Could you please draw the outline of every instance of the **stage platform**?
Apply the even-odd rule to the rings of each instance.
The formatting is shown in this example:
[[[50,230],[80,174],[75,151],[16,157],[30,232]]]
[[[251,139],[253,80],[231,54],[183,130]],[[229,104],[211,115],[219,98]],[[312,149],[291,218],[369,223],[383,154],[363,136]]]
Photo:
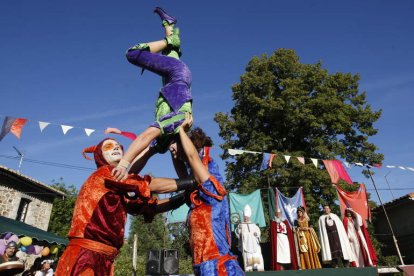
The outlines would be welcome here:
[[[275,271],[253,272],[246,272],[246,276],[251,276],[258,275],[256,276],[267,275],[291,276],[328,276],[332,275],[337,276],[350,276],[348,275],[357,276],[377,276],[378,274],[376,267],[370,267],[368,268],[328,268],[309,270],[295,270]]]
[[[377,268],[373,267],[367,268],[328,268],[309,270],[295,270],[275,271],[253,272],[245,272],[246,276],[256,276],[254,275],[261,276],[269,275],[286,276],[351,276],[377,276],[378,274]],[[194,276],[194,274],[182,274],[179,276]]]

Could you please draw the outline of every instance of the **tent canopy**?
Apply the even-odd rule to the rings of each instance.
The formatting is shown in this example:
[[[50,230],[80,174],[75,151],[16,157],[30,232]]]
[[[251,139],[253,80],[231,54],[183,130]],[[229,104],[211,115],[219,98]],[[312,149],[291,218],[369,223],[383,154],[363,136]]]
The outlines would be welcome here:
[[[0,216],[0,234],[11,232],[18,236],[22,236],[22,235],[30,237],[39,241],[45,241],[51,244],[54,243],[63,245],[67,245],[68,241],[67,239],[59,236],[55,234],[47,232],[19,221],[14,220],[6,217]]]

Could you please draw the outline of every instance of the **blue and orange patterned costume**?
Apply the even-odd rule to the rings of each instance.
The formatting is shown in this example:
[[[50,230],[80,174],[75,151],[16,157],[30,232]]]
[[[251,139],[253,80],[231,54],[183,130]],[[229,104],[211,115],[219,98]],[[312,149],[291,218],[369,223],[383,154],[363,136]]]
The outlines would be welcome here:
[[[193,266],[195,275],[215,275],[219,276],[226,275],[245,275],[235,257],[230,251],[231,243],[231,237],[229,215],[229,208],[226,191],[222,184],[222,178],[219,172],[218,165],[209,156],[208,148],[204,148],[204,153],[203,161],[204,165],[208,166],[208,170],[211,176],[208,180],[200,184],[197,189],[190,194],[191,205],[187,220],[189,226],[190,238],[190,244],[193,254]]]

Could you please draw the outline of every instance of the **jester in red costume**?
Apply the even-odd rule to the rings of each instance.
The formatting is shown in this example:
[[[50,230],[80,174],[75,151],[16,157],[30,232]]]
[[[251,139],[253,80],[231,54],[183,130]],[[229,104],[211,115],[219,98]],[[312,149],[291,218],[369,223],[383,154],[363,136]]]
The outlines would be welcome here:
[[[229,209],[226,190],[222,184],[223,180],[219,172],[218,166],[209,155],[209,148],[212,144],[211,139],[199,128],[194,129],[191,133],[191,141],[185,130],[192,126],[192,118],[190,114],[186,113],[186,118],[180,128],[178,141],[170,145],[170,151],[175,159],[185,161],[198,184],[197,188],[189,195],[190,209],[187,220],[190,234],[190,245],[192,250],[194,274],[207,276],[214,275],[245,275],[235,257],[230,251],[231,241],[231,237],[229,217]],[[188,172],[176,170],[179,176],[184,177]]]
[[[122,146],[115,140],[107,138],[95,146],[87,148],[83,151],[85,158],[90,159],[84,153],[93,153],[97,169],[86,181],[80,190],[75,206],[70,230],[68,234],[69,244],[60,260],[55,275],[97,275],[101,276],[112,275],[114,271],[113,262],[123,244],[124,236],[124,229],[128,212],[135,215],[143,215],[146,221],[150,222],[156,213],[175,208],[184,203],[182,195],[166,200],[160,200],[151,196],[151,192],[170,192],[190,188],[191,184],[187,181],[183,181],[164,178],[153,178],[149,176],[129,175],[125,181],[121,182],[116,181],[111,175],[111,169],[122,159],[123,151]]]

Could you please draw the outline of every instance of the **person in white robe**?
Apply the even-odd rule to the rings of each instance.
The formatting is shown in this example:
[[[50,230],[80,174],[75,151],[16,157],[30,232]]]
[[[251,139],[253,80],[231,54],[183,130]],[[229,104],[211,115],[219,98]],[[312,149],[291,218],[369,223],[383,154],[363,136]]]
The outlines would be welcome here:
[[[250,221],[250,218],[252,214],[252,211],[249,205],[246,205],[243,211],[244,221],[238,225],[235,231],[236,236],[239,240],[239,245],[238,247],[243,257],[245,271],[264,271],[264,265],[263,258],[260,245],[260,240],[261,232],[259,227],[255,224]]]
[[[342,222],[337,215],[331,213],[331,208],[327,204],[324,208],[324,214],[319,219],[319,231],[322,253],[322,262],[326,264],[330,263],[332,267],[338,267],[339,263],[342,259],[344,266],[349,266],[349,263],[354,261],[355,259],[354,253],[352,251],[351,246],[349,242],[348,236],[345,230]]]
[[[353,266],[357,267],[372,266],[376,265],[376,257],[370,239],[365,237],[364,230],[364,225],[361,216],[350,208],[345,209],[345,216],[343,221],[346,232],[347,232],[351,247],[352,250],[355,256]]]

